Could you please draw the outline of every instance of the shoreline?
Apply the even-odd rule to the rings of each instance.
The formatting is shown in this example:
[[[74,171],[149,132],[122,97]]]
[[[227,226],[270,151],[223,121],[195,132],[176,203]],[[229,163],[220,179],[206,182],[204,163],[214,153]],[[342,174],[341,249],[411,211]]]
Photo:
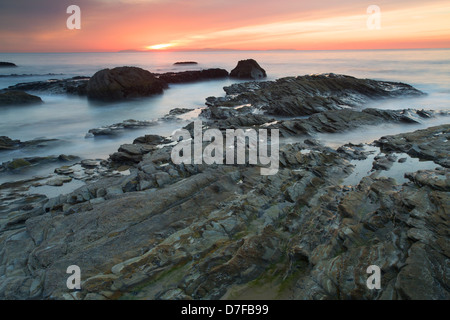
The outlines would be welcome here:
[[[274,176],[260,176],[259,166],[237,165],[174,164],[171,160],[172,142],[165,137],[149,134],[122,145],[105,161],[84,159],[58,168],[58,174],[45,178],[43,185],[37,180],[11,186],[7,193],[15,189],[61,186],[85,179],[86,184],[67,194],[51,198],[31,196],[21,199],[10,198],[0,221],[0,239],[8,250],[1,266],[5,270],[4,286],[0,288],[0,298],[64,299],[208,299],[252,297],[268,286],[272,292],[267,296],[281,296],[287,299],[383,299],[422,298],[447,299],[449,294],[444,289],[414,275],[427,269],[431,278],[444,282],[445,274],[438,272],[434,264],[425,265],[423,261],[442,261],[444,253],[439,244],[448,240],[442,232],[449,226],[440,223],[445,217],[443,211],[450,187],[449,163],[447,159],[450,124],[383,137],[370,144],[343,143],[339,148],[329,148],[315,139],[317,133],[337,134],[368,126],[388,123],[404,125],[446,116],[429,110],[395,110],[338,108],[344,100],[346,104],[364,101],[364,91],[358,93],[341,91],[330,105],[326,99],[329,89],[341,81],[356,81],[342,76],[321,76],[291,77],[276,83],[260,82],[239,83],[226,88],[225,98],[207,98],[208,107],[200,112],[206,128],[252,128],[279,129],[282,137],[299,139],[294,143],[280,145],[280,171]],[[380,292],[365,288],[365,268],[356,269],[367,262],[381,266],[390,281]],[[297,96],[303,91],[309,112],[317,110],[308,117],[272,121],[271,113],[282,105],[281,114],[301,115],[289,99]],[[80,266],[83,276],[82,291],[70,292],[62,285],[68,261]],[[408,172],[401,184],[382,174],[400,168]],[[341,184],[351,177],[359,163],[372,170],[348,184]],[[322,81],[314,93],[323,92],[324,99],[309,98],[310,89],[305,81]],[[403,84],[394,86],[378,83],[380,90],[393,91],[416,90]],[[269,91],[276,99],[277,85],[283,86],[283,105],[267,99]],[[186,109],[167,114],[176,118]],[[184,127],[190,133],[193,129],[192,122]],[[429,162],[414,162],[416,157]]]

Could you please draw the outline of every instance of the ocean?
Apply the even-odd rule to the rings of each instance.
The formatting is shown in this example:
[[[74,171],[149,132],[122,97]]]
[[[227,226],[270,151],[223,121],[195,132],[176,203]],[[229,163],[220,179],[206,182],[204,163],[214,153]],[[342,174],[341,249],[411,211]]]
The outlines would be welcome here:
[[[422,98],[387,100],[375,102],[367,107],[394,109],[413,108],[417,109],[450,110],[450,49],[432,49],[428,50],[373,50],[351,51],[242,51],[210,52],[132,52],[110,53],[0,53],[0,61],[14,62],[18,68],[0,68],[0,89],[19,83],[52,79],[61,79],[76,76],[91,76],[98,70],[120,66],[137,66],[156,73],[214,68],[223,68],[231,72],[239,60],[253,58],[267,71],[268,81],[283,77],[319,73],[335,73],[380,80],[405,82],[429,94]],[[0,163],[17,158],[65,154],[75,155],[87,159],[105,159],[122,144],[131,143],[136,137],[146,134],[158,134],[168,136],[176,129],[185,125],[186,121],[196,116],[195,112],[187,115],[184,122],[160,122],[155,126],[137,130],[130,130],[116,137],[96,138],[85,138],[89,129],[121,122],[128,119],[143,120],[156,120],[175,108],[205,108],[205,98],[212,96],[225,96],[224,87],[238,80],[224,79],[183,84],[172,84],[163,94],[143,99],[113,103],[92,103],[84,97],[46,94],[38,94],[45,103],[41,105],[0,107],[0,135],[25,141],[37,138],[59,139],[63,141],[51,147],[0,152]],[[450,122],[444,116],[416,125],[388,125],[353,131],[337,135],[319,135],[319,139],[331,146],[337,146],[350,142],[370,142],[384,135],[412,131],[417,129]],[[198,65],[173,66],[177,61],[197,61]],[[0,179],[1,183],[12,178],[4,175]],[[15,179],[24,178],[18,174]]]

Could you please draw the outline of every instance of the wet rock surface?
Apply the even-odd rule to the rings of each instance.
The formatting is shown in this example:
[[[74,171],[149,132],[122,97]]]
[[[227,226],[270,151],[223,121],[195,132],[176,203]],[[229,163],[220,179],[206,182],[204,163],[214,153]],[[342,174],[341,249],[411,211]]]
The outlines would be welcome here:
[[[131,156],[140,156],[128,165],[129,175],[105,177],[93,181],[69,194],[50,199],[37,197],[28,208],[25,203],[15,205],[16,210],[2,217],[0,298],[102,299],[129,298],[165,299],[176,298],[190,299],[249,298],[257,296],[261,287],[270,298],[310,299],[449,299],[448,272],[442,268],[448,261],[448,198],[450,174],[446,168],[414,172],[406,175],[410,181],[402,185],[389,178],[367,176],[354,186],[344,186],[339,183],[352,172],[351,160],[365,156],[361,145],[347,145],[337,150],[323,146],[314,140],[281,146],[280,151],[280,170],[276,176],[260,176],[258,167],[231,165],[174,165],[170,159],[171,145],[153,148],[166,140],[158,136],[145,136],[136,139],[134,144],[122,146],[118,151]],[[83,269],[82,291],[69,293],[65,284],[67,266],[75,263]],[[382,290],[368,290],[366,267],[374,264],[380,266],[383,275]],[[86,167],[98,165],[93,160],[80,163]],[[64,183],[64,179],[52,178],[49,183]],[[271,285],[269,291],[262,283]]]
[[[227,96],[217,98],[213,97],[207,98],[207,105],[216,106],[235,107],[250,104],[253,108],[269,115],[286,116],[303,116],[326,111],[361,107],[373,99],[418,96],[425,94],[407,84],[366,79],[360,79],[345,75],[331,74],[320,74],[303,76],[282,78],[274,81],[251,82],[234,84],[224,88]]]
[[[442,125],[437,127],[433,127],[409,133],[392,136],[386,136],[376,141],[376,144],[380,146],[382,150],[391,151],[403,152],[415,157],[425,160],[431,160],[447,168],[450,168],[450,149],[449,145],[450,131],[450,125]]]
[[[150,127],[156,125],[157,123],[156,121],[152,121],[138,120],[130,119],[122,122],[98,128],[94,128],[89,130],[86,136],[88,138],[94,136],[106,136],[117,135],[126,130],[138,129],[146,127]]]
[[[202,110],[201,115],[206,119],[205,123],[209,126],[221,129],[243,127],[250,127],[270,129],[279,129],[281,137],[306,136],[311,136],[317,133],[336,133],[348,131],[365,126],[373,126],[385,123],[409,124],[420,123],[424,120],[433,117],[447,116],[447,112],[441,112],[427,111],[427,115],[423,117],[423,111],[409,109],[401,110],[381,110],[368,108],[361,111],[345,109],[339,110],[334,110],[316,113],[306,118],[295,119],[291,120],[277,120],[269,116],[247,112],[244,107],[238,109],[223,107],[210,107]]]
[[[47,145],[58,141],[57,139],[38,139],[26,141],[22,141],[17,139],[11,139],[10,137],[4,136],[0,136],[0,151],[16,150],[16,149],[33,147],[37,147],[39,148],[47,146]]]
[[[69,94],[86,95],[86,88],[89,77],[79,76],[66,79],[52,79],[44,81],[34,81],[32,82],[20,83],[3,90],[11,90],[32,91],[48,93],[55,94]]]
[[[0,166],[0,172],[9,171],[15,171],[34,166],[51,163],[62,162],[70,162],[78,159],[78,157],[70,155],[61,155],[57,156],[33,157],[17,158],[10,161],[3,162]]]
[[[260,165],[174,164],[170,155],[176,143],[165,137],[148,134],[122,146],[106,160],[84,159],[73,164],[59,165],[50,175],[0,185],[0,299],[355,299],[449,299],[449,197],[450,187],[448,125],[382,138],[373,143],[381,148],[375,155],[365,144],[347,144],[335,149],[322,145],[311,137],[316,132],[342,132],[360,126],[384,123],[414,123],[438,115],[432,111],[416,110],[386,110],[316,109],[308,119],[275,120],[270,114],[253,113],[254,104],[241,99],[244,94],[250,97],[267,84],[257,83],[231,86],[235,98],[229,96],[217,106],[215,98],[208,99],[212,106],[201,112],[206,119],[205,128],[256,128],[279,129],[282,137],[304,137],[300,142],[280,144],[279,173],[269,176],[260,175]],[[351,87],[355,78],[324,76],[299,79],[302,86],[314,80],[315,93],[331,90],[329,99],[351,99],[357,105],[366,100],[354,97],[409,94],[420,95],[418,91],[406,85],[363,80],[362,88]],[[434,161],[434,169],[408,171],[402,183],[382,175],[404,158],[406,154],[411,157]],[[81,291],[67,290],[67,267],[76,264],[82,269]],[[369,290],[366,284],[369,265],[378,265],[382,271],[381,290]],[[355,170],[355,161],[368,161],[371,170],[354,184],[343,183]],[[82,181],[76,189],[50,197],[35,192],[43,188],[65,188]],[[341,92],[342,80],[352,92]],[[192,133],[193,123],[185,126]],[[275,95],[269,98],[271,103],[277,100]],[[5,138],[5,145],[15,143]],[[173,115],[185,112],[180,108]]]
[[[221,69],[215,68],[217,69],[208,69],[196,71],[172,72],[161,74],[155,74],[158,78],[158,79],[162,80],[167,83],[185,83],[206,80],[226,78],[228,77],[228,71]]]

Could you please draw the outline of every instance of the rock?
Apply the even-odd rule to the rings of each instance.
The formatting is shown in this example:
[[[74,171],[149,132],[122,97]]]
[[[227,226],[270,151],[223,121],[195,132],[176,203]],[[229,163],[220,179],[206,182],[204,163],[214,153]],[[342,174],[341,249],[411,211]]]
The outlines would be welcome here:
[[[383,152],[402,152],[414,157],[424,160],[430,160],[448,168],[450,167],[450,159],[448,156],[450,153],[450,145],[448,142],[450,135],[450,125],[446,124],[412,132],[393,136],[385,136],[374,142],[380,147]]]
[[[90,159],[86,159],[81,161],[81,165],[86,168],[94,168],[98,166],[99,165],[99,161]]]
[[[60,176],[53,178],[49,180],[48,180],[46,184],[50,186],[61,186],[65,183],[73,181],[72,180],[72,178],[64,176]]]
[[[155,146],[160,144],[172,142],[170,140],[158,135],[146,135],[136,138],[133,142],[133,144],[138,144],[155,145]]]
[[[83,76],[78,76],[66,79],[52,79],[44,81],[38,81],[22,83],[17,84],[0,91],[32,91],[56,94],[72,94],[85,96],[86,95],[95,99],[110,101],[113,100],[119,100],[136,97],[143,97],[155,94],[162,93],[167,87],[167,83],[182,83],[212,79],[228,78],[228,72],[223,69],[216,68],[192,71],[175,72],[171,72],[160,74],[151,73],[142,69],[134,67],[117,67],[119,68],[100,70],[94,80],[90,81],[91,77]],[[87,86],[90,82],[89,92]]]
[[[12,170],[19,169],[24,167],[31,166],[31,163],[28,161],[24,159],[15,159],[6,164],[7,169]],[[1,164],[4,166],[5,166],[5,164]]]
[[[88,98],[102,100],[110,101],[149,96],[155,94],[162,93],[165,88],[167,88],[167,84],[163,81],[158,79],[148,71],[135,67],[118,67],[111,69],[104,69],[97,72],[90,78],[87,84],[86,90]]]
[[[130,119],[122,122],[98,128],[90,129],[86,138],[90,137],[90,135],[94,136],[101,136],[118,135],[126,130],[130,130],[153,126],[158,123],[155,121],[136,120]]]
[[[118,151],[121,152],[127,153],[131,155],[141,155],[145,154],[149,152],[153,149],[153,147],[145,145],[139,144],[123,144],[125,145],[121,145]]]
[[[175,62],[174,65],[197,65],[198,63],[194,61],[183,61],[179,62]]]
[[[110,160],[119,165],[132,165],[136,163],[139,163],[142,159],[142,155],[132,155],[125,152],[116,152],[111,155],[110,156]]]
[[[28,105],[44,103],[40,97],[33,95],[27,93],[22,91],[14,91],[16,90],[12,91],[0,92],[0,106]]]
[[[14,150],[22,148],[35,147],[42,147],[47,146],[48,143],[52,142],[56,142],[59,140],[55,139],[38,139],[26,141],[14,140],[6,136],[0,136],[0,151],[5,150]]]
[[[228,72],[223,69],[215,68],[213,69],[206,69],[198,71],[171,72],[166,73],[162,74],[156,75],[159,79],[167,83],[185,83],[213,79],[219,79],[228,77]]]
[[[56,168],[54,172],[58,174],[65,175],[73,174],[74,173],[74,169],[73,169],[68,166],[63,166],[59,168]]]
[[[184,114],[192,111],[195,109],[181,108],[174,108],[176,109],[172,109],[169,111],[169,115],[171,116],[174,116]]]
[[[367,103],[374,99],[404,97],[425,95],[422,92],[406,84],[393,82],[379,81],[367,79],[358,79],[350,76],[333,74],[320,74],[295,77],[287,77],[272,81],[237,83],[224,88],[227,96],[218,98],[209,97],[206,105],[220,107],[235,107],[249,105],[256,111],[262,111],[267,115],[288,116],[303,116],[333,110],[338,110],[352,108],[362,108]],[[405,111],[405,114],[396,114],[397,120],[408,121],[414,120]],[[371,110],[374,116],[390,116],[382,110]],[[423,112],[417,116],[423,118]]]
[[[400,186],[391,178],[377,178],[375,174],[363,177],[357,186],[341,186],[342,182],[353,170],[352,159],[367,159],[366,145],[347,145],[335,150],[312,139],[279,146],[279,173],[263,177],[257,165],[176,165],[171,160],[172,144],[165,144],[165,137],[146,135],[124,145],[112,156],[130,161],[128,174],[99,179],[65,195],[50,199],[43,197],[8,200],[11,187],[24,188],[24,182],[0,185],[0,299],[198,299],[261,299],[261,291],[265,298],[308,299],[450,299],[448,280],[449,207],[450,173],[448,168],[407,173],[407,181]],[[277,128],[284,137],[319,132],[341,132],[358,126],[388,122],[403,122],[405,118],[419,120],[420,114],[411,110],[355,111],[348,108],[319,112],[306,119],[279,120],[265,123],[272,118],[245,112],[232,113],[226,118],[221,107],[212,105],[216,117],[211,117],[205,127],[227,128],[244,124],[254,128]],[[443,126],[425,131],[385,137],[378,142],[385,148],[375,161],[396,162],[394,152],[404,146],[420,156],[435,154],[435,158],[447,158],[447,128]],[[82,268],[82,290],[69,295],[66,286],[67,266],[75,263]],[[380,266],[382,286],[380,290],[369,290],[366,286],[368,265]],[[107,164],[114,170],[114,161],[103,161],[94,171]],[[81,163],[71,168],[81,170]]]
[[[169,174],[165,172],[159,172],[161,173],[156,173],[154,176],[157,183],[159,187],[161,187],[165,185],[171,180]]]
[[[390,169],[396,160],[396,159],[393,158],[387,155],[379,157],[375,157],[375,162],[374,160],[372,169],[375,170],[383,170],[387,171],[390,170]]]
[[[261,79],[267,77],[266,72],[255,60],[251,59],[246,59],[248,60],[243,60],[239,61],[237,65],[230,73],[230,77],[234,78],[245,79]]]
[[[86,88],[89,77],[81,76],[77,76],[72,78],[66,79],[52,79],[44,81],[37,81],[31,82],[21,83],[11,86],[6,89],[10,91],[12,90],[31,91],[42,92],[56,94],[67,94],[86,95]]]
[[[11,150],[17,148],[20,144],[20,140],[13,140],[10,138],[6,136],[0,136],[0,150]]]
[[[79,160],[79,156],[69,155],[62,154],[58,156],[58,160],[60,161],[67,162],[71,162],[77,160]]]
[[[17,67],[17,65],[13,63],[9,62],[0,62],[0,67]]]
[[[30,157],[15,159],[14,160],[5,162],[0,165],[0,168],[3,168],[5,170],[18,170],[33,166],[50,163],[67,162],[66,157],[62,155],[60,156],[35,157]],[[74,156],[70,156],[73,161],[79,157]]]

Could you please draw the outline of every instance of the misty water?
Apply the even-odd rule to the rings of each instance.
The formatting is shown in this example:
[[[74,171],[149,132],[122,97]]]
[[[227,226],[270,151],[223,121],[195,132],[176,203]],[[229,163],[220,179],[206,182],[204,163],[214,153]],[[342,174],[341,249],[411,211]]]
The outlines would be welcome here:
[[[223,68],[229,71],[233,69],[239,60],[253,58],[267,71],[268,81],[287,76],[332,72],[370,79],[405,82],[429,94],[421,98],[378,101],[366,106],[387,109],[403,109],[407,108],[441,110],[450,110],[450,50],[430,50],[323,51],[265,51],[189,52],[104,53],[0,53],[0,60],[16,63],[18,68],[0,68],[0,89],[23,82],[69,78],[75,76],[91,76],[100,69],[121,66],[137,66],[157,73],[214,68]],[[66,154],[75,155],[85,159],[105,159],[123,143],[131,143],[136,137],[146,134],[156,134],[168,136],[175,130],[186,124],[191,116],[180,122],[170,122],[162,121],[151,127],[127,131],[115,137],[85,138],[89,129],[121,122],[128,119],[143,120],[152,120],[160,118],[175,108],[204,108],[207,96],[224,96],[223,87],[239,81],[224,79],[192,83],[171,85],[163,94],[136,100],[114,103],[92,103],[84,97],[37,93],[45,103],[41,105],[0,107],[0,135],[24,141],[38,138],[57,139],[61,141],[44,148],[0,152],[0,163],[17,158]],[[348,143],[372,142],[384,135],[411,131],[449,122],[446,117],[438,117],[413,125],[385,125],[360,129],[340,134],[320,135],[316,137],[325,144],[335,147]],[[52,171],[52,166],[44,166],[37,170],[26,170],[21,174],[0,174],[0,183]],[[172,65],[178,61],[197,61],[199,65]]]

